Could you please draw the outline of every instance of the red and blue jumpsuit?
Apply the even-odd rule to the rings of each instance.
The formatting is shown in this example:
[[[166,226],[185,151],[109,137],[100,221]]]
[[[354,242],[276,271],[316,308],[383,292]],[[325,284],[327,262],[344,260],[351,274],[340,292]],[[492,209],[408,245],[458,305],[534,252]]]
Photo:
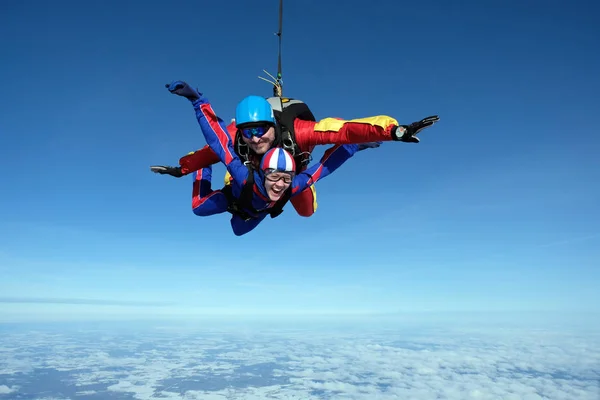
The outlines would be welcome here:
[[[344,120],[336,118],[326,118],[317,122],[298,119],[294,120],[294,132],[296,141],[301,151],[311,153],[316,145],[325,145],[330,144],[339,145],[389,141],[393,141],[392,129],[399,125],[397,120],[388,116],[382,115],[367,118]],[[188,174],[202,169],[220,161],[219,156],[207,145],[202,149],[182,157],[179,162],[183,174]],[[290,200],[299,215],[309,217],[316,211],[317,205],[315,187],[311,185],[299,193]],[[223,131],[228,131],[230,136],[235,138],[236,132],[235,122],[231,122]]]
[[[234,151],[233,140],[222,120],[217,117],[210,104],[206,98],[202,96],[193,103],[197,119],[208,145],[225,165],[232,178],[231,186],[233,197],[239,198],[247,179],[248,169]],[[327,150],[320,161],[295,176],[291,185],[291,199],[302,193],[316,182],[332,173],[359,150],[359,146],[355,144],[336,145]],[[211,183],[212,168],[210,165],[194,172],[194,179],[192,197],[192,204],[193,212],[199,216],[207,216],[226,212],[228,208],[228,201],[224,193],[220,190],[212,190]],[[259,214],[254,214],[252,219],[246,221],[235,213],[231,219],[231,224],[234,234],[238,236],[244,235],[252,230],[265,218],[269,210],[277,203],[270,200],[266,194],[263,178],[255,170],[252,206]],[[252,210],[244,210],[250,214]]]

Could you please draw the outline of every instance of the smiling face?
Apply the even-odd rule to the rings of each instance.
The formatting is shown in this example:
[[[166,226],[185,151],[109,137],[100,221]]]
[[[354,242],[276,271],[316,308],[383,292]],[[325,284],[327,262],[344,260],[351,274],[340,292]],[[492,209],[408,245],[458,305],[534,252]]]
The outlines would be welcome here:
[[[280,199],[284,193],[290,186],[292,182],[294,174],[290,172],[286,172],[274,170],[266,170],[265,173],[265,188],[267,195],[271,201],[276,201]]]
[[[291,154],[283,148],[271,148],[263,156],[260,165],[260,169],[264,178],[264,188],[268,197],[272,201],[276,201],[280,199],[293,182],[295,175],[296,166],[295,161]]]
[[[238,131],[242,136],[244,143],[258,155],[262,155],[271,148],[275,139],[275,131],[274,127],[276,123],[273,108],[267,99],[261,96],[250,95],[244,98],[236,107],[236,115],[235,120]]]
[[[249,147],[252,150],[259,155],[265,154],[272,146],[274,142],[275,138],[275,130],[273,126],[269,126],[261,135],[252,134],[251,129],[246,129],[247,133],[248,134],[242,133],[242,139]]]

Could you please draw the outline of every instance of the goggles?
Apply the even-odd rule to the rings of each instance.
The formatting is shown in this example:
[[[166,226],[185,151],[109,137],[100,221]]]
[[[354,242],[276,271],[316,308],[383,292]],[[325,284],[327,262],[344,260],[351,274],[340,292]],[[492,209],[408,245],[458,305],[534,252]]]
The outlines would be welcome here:
[[[265,134],[266,134],[270,127],[269,125],[257,125],[255,126],[240,128],[242,134],[245,138],[250,139],[255,136],[260,138],[261,137]]]
[[[276,182],[282,179],[283,179],[284,183],[289,184],[291,184],[295,175],[295,173],[294,172],[275,170],[277,169],[268,169],[264,171],[265,179],[266,179],[272,182]],[[275,175],[277,176],[272,176]]]

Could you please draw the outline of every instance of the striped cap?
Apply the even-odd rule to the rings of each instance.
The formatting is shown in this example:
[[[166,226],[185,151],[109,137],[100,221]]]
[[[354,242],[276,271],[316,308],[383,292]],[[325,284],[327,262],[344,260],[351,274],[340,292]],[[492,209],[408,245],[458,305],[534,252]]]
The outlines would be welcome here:
[[[272,148],[264,154],[260,166],[260,170],[265,171],[271,169],[279,171],[294,172],[296,168],[294,160],[290,153],[282,148]]]

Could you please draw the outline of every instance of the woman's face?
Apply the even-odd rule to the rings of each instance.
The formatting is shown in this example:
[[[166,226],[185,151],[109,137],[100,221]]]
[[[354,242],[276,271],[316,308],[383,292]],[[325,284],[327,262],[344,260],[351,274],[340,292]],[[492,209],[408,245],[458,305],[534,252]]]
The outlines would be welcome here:
[[[293,178],[293,174],[286,172],[278,171],[274,171],[269,173],[265,173],[265,188],[267,195],[271,201],[276,201],[280,199],[284,193],[290,186],[292,182]]]

